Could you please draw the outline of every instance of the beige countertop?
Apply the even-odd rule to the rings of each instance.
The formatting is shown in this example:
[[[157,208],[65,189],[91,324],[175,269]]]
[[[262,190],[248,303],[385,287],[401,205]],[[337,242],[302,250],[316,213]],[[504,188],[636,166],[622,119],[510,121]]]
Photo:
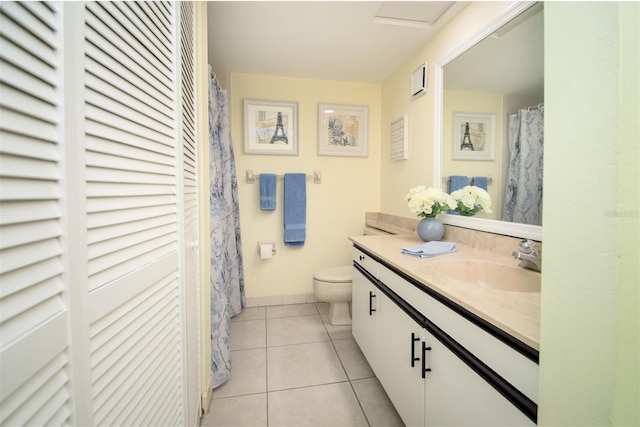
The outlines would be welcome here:
[[[389,264],[425,286],[430,288],[533,348],[539,351],[540,309],[540,293],[530,292],[512,292],[492,289],[450,280],[434,271],[432,264],[441,260],[454,258],[482,260],[512,266],[518,266],[518,261],[509,256],[497,255],[457,243],[458,252],[424,259],[400,253],[403,247],[418,245],[424,243],[413,233],[412,235],[387,235],[353,236],[349,239],[370,253],[384,260]]]

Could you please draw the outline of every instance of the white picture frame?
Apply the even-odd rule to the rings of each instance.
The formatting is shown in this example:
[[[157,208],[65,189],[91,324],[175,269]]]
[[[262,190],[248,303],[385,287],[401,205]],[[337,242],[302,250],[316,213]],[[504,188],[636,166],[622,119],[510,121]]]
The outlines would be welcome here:
[[[368,157],[368,114],[369,110],[368,106],[318,103],[318,155],[329,156],[343,156],[364,157]]]
[[[298,155],[298,103],[296,102],[244,99],[244,154],[275,155]]]
[[[491,113],[476,113],[454,112],[452,121],[453,125],[452,133],[453,137],[452,144],[452,160],[468,160],[493,161],[495,156],[495,137],[496,115]]]

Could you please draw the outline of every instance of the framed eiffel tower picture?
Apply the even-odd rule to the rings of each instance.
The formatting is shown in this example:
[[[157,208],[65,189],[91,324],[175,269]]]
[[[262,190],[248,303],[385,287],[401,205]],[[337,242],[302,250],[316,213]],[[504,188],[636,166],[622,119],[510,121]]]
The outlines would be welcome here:
[[[298,155],[298,102],[275,101],[248,99],[244,99],[244,154],[290,155]]]
[[[452,160],[482,160],[489,161],[494,160],[495,140],[496,115],[489,113],[472,113],[454,112],[452,119],[453,126],[452,133]]]

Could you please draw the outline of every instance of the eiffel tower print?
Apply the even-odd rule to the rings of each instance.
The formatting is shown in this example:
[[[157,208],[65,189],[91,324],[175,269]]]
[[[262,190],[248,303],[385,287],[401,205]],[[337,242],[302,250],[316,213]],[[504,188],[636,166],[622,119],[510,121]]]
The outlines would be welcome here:
[[[281,141],[288,145],[288,137],[287,137],[284,129],[282,117],[282,113],[278,111],[277,116],[277,121],[276,128],[269,144],[273,144],[279,141]]]
[[[473,151],[475,151],[475,150],[470,138],[469,126],[469,122],[466,122],[464,135],[463,138],[460,148],[460,150],[465,150],[465,149]]]

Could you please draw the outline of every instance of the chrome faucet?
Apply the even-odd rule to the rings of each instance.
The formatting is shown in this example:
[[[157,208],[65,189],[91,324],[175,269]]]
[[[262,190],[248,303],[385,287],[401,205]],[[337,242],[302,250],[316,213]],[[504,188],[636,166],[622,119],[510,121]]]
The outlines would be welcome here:
[[[532,240],[528,239],[524,239],[519,243],[520,251],[515,251],[511,254],[514,258],[520,260],[520,267],[526,268],[541,272],[541,264],[542,258],[541,251],[537,249],[535,244]]]

